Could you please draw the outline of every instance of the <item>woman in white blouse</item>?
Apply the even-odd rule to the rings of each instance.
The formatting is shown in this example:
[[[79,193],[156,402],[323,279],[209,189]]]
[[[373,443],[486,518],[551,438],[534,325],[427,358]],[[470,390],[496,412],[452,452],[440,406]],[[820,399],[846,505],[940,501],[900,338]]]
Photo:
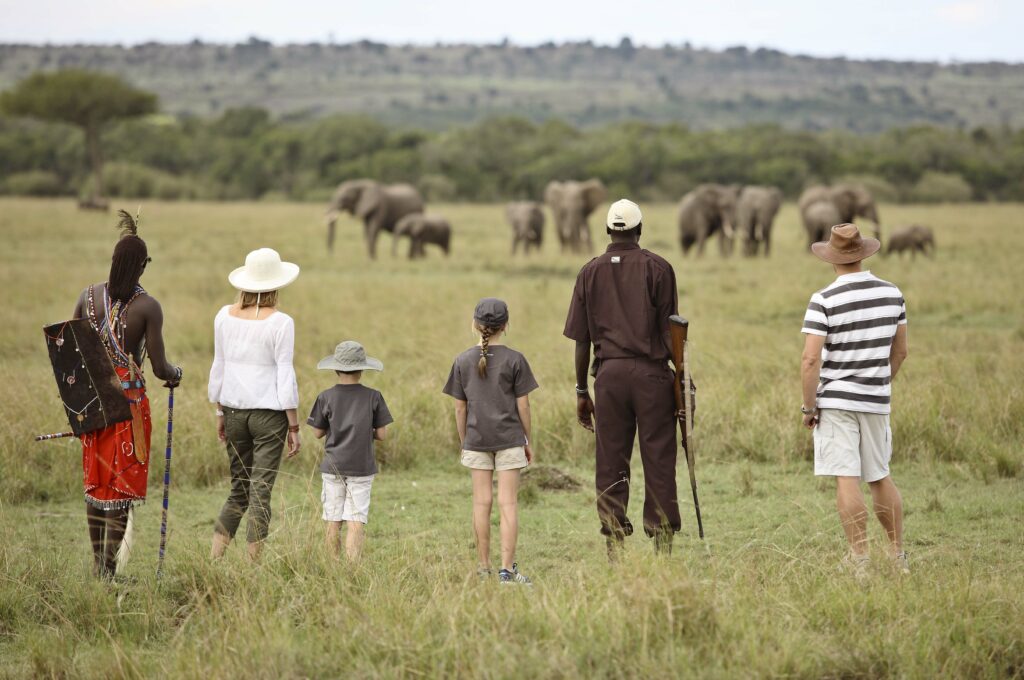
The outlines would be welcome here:
[[[209,400],[217,405],[218,436],[226,445],[231,470],[231,491],[215,523],[211,554],[213,558],[221,558],[234,536],[243,515],[249,510],[247,530],[248,552],[253,561],[258,558],[267,535],[271,516],[271,495],[286,444],[288,459],[300,450],[297,382],[293,366],[294,344],[294,323],[291,317],[277,309],[278,290],[295,281],[299,273],[298,265],[282,261],[275,250],[263,248],[249,253],[245,264],[228,276],[230,284],[241,291],[238,302],[221,308],[215,319],[215,354],[209,381]]]

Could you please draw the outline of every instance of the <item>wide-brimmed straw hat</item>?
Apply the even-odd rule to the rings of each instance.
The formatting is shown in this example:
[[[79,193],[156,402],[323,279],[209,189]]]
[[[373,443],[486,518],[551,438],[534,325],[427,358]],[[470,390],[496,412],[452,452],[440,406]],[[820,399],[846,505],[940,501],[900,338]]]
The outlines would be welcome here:
[[[323,370],[350,371],[372,370],[383,371],[383,364],[380,360],[367,356],[364,348],[359,342],[348,340],[337,345],[333,354],[323,358],[317,363],[317,368]]]
[[[810,248],[816,256],[825,261],[834,264],[850,264],[864,259],[876,253],[880,248],[880,241],[874,238],[863,238],[855,224],[846,223],[832,226],[829,240],[813,243]]]
[[[283,262],[278,252],[269,248],[260,248],[249,253],[246,258],[245,265],[234,270],[228,276],[229,283],[235,288],[244,292],[261,293],[280,289],[295,281],[300,271],[299,265],[288,262]]]

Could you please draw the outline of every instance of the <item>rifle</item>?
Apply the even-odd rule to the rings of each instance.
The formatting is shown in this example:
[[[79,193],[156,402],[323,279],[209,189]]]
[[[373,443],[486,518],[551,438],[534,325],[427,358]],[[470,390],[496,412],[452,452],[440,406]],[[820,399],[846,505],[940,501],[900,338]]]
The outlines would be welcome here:
[[[705,539],[697,491],[697,486],[694,468],[694,445],[692,436],[693,422],[693,406],[692,383],[689,370],[687,354],[687,337],[689,321],[677,315],[669,316],[672,350],[672,360],[675,372],[674,389],[676,412],[680,427],[682,444],[684,448],[700,538]]]

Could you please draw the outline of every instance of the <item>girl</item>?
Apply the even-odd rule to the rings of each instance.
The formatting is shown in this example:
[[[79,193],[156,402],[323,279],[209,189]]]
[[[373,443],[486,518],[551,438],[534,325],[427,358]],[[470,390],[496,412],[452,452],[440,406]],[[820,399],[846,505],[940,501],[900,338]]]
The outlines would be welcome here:
[[[455,399],[456,422],[461,444],[461,463],[471,469],[473,488],[473,521],[479,562],[478,573],[482,578],[490,575],[490,517],[492,502],[492,474],[498,472],[498,502],[500,514],[501,562],[499,582],[530,584],[530,579],[520,573],[514,560],[518,529],[517,497],[520,473],[534,458],[529,440],[531,424],[528,393],[539,387],[523,354],[499,343],[509,322],[508,305],[496,298],[485,298],[477,304],[474,314],[473,328],[480,338],[479,344],[456,357],[443,392]]]

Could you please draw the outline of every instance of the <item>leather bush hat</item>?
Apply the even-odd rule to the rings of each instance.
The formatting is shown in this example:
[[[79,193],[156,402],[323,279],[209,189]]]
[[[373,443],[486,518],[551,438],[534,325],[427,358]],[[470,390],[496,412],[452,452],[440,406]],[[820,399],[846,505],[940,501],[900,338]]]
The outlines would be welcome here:
[[[489,327],[496,327],[503,326],[509,320],[509,313],[508,308],[505,302],[496,298],[484,298],[479,301],[474,312],[474,320],[483,325]]]
[[[337,345],[333,354],[323,358],[317,364],[317,369],[342,371],[383,370],[383,364],[380,360],[367,356],[364,348],[359,342],[349,340]]]
[[[846,223],[832,226],[829,241],[816,242],[811,245],[812,252],[821,259],[832,264],[850,264],[864,259],[876,253],[880,248],[880,241],[871,237],[863,238],[855,224]]]

